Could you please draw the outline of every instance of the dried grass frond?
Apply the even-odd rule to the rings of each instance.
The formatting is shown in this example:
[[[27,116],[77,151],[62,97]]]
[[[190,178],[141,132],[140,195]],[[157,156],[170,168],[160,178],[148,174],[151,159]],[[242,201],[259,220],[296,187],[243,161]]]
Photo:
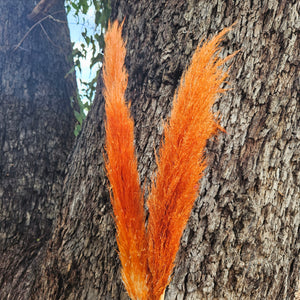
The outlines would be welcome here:
[[[204,152],[207,140],[216,134],[218,130],[222,130],[211,110],[216,97],[225,90],[220,87],[229,74],[221,68],[230,57],[219,59],[219,45],[223,37],[231,28],[226,28],[208,42],[204,42],[202,46],[197,48],[189,66],[182,79],[177,93],[174,98],[173,107],[170,118],[165,128],[163,145],[160,149],[157,164],[157,173],[152,182],[151,192],[148,200],[149,214],[149,221],[147,229],[148,251],[148,264],[151,275],[149,285],[151,293],[151,299],[158,299],[163,293],[170,280],[170,276],[172,272],[181,237],[191,212],[195,200],[198,194],[198,185],[206,165]]]
[[[134,122],[130,115],[129,107],[126,105],[124,96],[127,85],[127,74],[124,63],[126,53],[125,44],[122,38],[122,25],[118,26],[118,22],[114,22],[113,25],[109,25],[105,38],[105,50],[103,70],[103,76],[105,88],[104,93],[105,99],[106,121],[105,125],[106,131],[106,165],[107,173],[111,188],[111,201],[114,213],[117,232],[117,240],[120,258],[122,266],[122,277],[129,296],[133,299],[149,299],[148,296],[146,280],[147,270],[147,250],[145,234],[145,224],[144,201],[140,186],[134,146]]]

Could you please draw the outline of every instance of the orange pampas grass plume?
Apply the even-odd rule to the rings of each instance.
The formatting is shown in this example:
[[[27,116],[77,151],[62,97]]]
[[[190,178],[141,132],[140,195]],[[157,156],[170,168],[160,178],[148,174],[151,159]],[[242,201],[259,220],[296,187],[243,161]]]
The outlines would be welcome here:
[[[146,231],[143,192],[141,191],[134,146],[134,123],[124,97],[127,84],[127,75],[124,64],[126,50],[121,34],[123,28],[116,23],[109,26],[105,39],[106,46],[104,58],[103,75],[105,88],[104,92],[106,115],[106,156],[105,163],[111,188],[111,198],[117,231],[117,240],[122,268],[122,278],[130,298],[137,300],[154,300],[163,299],[166,287],[169,283],[181,237],[198,193],[198,185],[206,165],[204,152],[207,140],[216,134],[218,130],[222,130],[211,110],[216,97],[225,90],[220,87],[229,74],[221,68],[234,54],[223,59],[219,58],[219,45],[223,37],[231,28],[226,28],[210,41],[197,48],[189,66],[182,79],[174,100],[173,107],[170,118],[165,128],[164,139],[157,160],[157,173],[152,182],[151,189],[148,201],[149,213],[148,225]]]
[[[111,198],[117,231],[117,240],[122,268],[122,277],[129,296],[133,299],[148,299],[146,279],[147,271],[147,248],[145,234],[145,223],[144,202],[140,187],[134,145],[134,124],[133,120],[130,116],[129,107],[126,105],[124,95],[127,85],[127,73],[124,66],[124,61],[126,52],[125,45],[122,39],[122,25],[118,26],[118,22],[114,22],[113,25],[109,25],[105,38],[105,50],[103,70],[105,104],[106,116],[106,166],[108,178],[111,186]]]
[[[151,299],[159,299],[169,282],[180,240],[198,193],[198,184],[206,165],[204,151],[207,140],[215,134],[221,128],[211,111],[212,106],[218,94],[225,91],[220,86],[228,75],[221,67],[231,56],[224,59],[218,58],[218,47],[222,38],[231,28],[226,28],[210,41],[205,43],[195,51],[189,67],[181,80],[177,93],[174,98],[173,107],[169,121],[165,128],[163,144],[159,152],[159,158],[157,162],[157,174],[152,183],[151,192],[148,200],[149,214],[149,221],[147,229],[148,251],[148,264],[151,276],[150,282],[148,282],[151,293]]]

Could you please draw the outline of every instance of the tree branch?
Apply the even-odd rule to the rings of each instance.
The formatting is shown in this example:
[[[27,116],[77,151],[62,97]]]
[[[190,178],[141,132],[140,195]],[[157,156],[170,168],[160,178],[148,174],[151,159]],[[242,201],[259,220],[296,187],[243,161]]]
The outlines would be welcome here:
[[[29,20],[37,22],[39,20],[47,14],[47,13],[50,9],[58,0],[41,0],[34,8],[30,14],[27,17]]]

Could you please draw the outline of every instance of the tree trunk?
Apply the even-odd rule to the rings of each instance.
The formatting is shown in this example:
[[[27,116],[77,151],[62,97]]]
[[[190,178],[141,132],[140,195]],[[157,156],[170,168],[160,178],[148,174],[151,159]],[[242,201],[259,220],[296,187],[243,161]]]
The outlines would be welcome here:
[[[214,109],[222,114],[221,124],[228,131],[207,144],[208,169],[201,183],[201,189],[182,240],[171,282],[166,292],[166,299],[293,299],[299,277],[299,225],[300,221],[299,162],[299,73],[298,59],[299,55],[299,31],[297,5],[296,1],[220,1],[120,1],[112,1],[112,19],[125,20],[124,36],[127,41],[127,56],[126,63],[129,74],[128,99],[132,100],[132,110],[136,127],[136,144],[141,182],[149,181],[155,170],[154,149],[159,147],[163,130],[162,123],[170,112],[173,96],[181,76],[201,38],[208,38],[236,21],[236,26],[223,42],[222,57],[241,48],[240,52],[233,60],[230,75],[231,89],[217,101]],[[63,190],[63,203],[58,215],[58,220],[33,290],[29,299],[128,299],[121,280],[114,225],[103,163],[104,127],[104,102],[102,94],[102,80],[100,76],[97,95],[81,134],[69,158]]]
[[[35,24],[28,20],[27,16],[35,6],[35,1],[8,1],[0,0],[0,208],[0,299],[28,299],[35,277],[38,272],[42,253],[47,241],[50,237],[60,201],[66,160],[72,146],[74,138],[73,132],[74,124],[73,112],[70,103],[70,97],[76,93],[74,77],[63,78],[72,67],[71,60],[67,58],[71,53],[71,46],[64,8],[62,1],[54,7],[52,12],[53,18],[48,17],[41,22]]]
[[[245,1],[235,5],[231,2],[214,1],[208,5],[206,1],[195,2],[191,1],[119,1],[112,3],[112,18],[125,19],[124,35],[127,40],[127,66],[129,73],[128,99],[132,99],[132,110],[136,125],[136,142],[141,180],[149,180],[155,169],[153,149],[159,145],[162,133],[162,121],[169,113],[173,96],[183,71],[201,38],[210,36],[237,21],[235,28],[223,43],[225,55],[241,48],[240,53],[234,60],[230,78],[233,88],[216,103],[215,108],[221,112],[223,125],[228,133],[208,143],[207,152],[209,167],[203,180],[200,194],[183,237],[172,280],[166,294],[166,299],[262,299],[267,298],[288,299],[293,297],[299,272],[299,177],[297,170],[299,139],[297,135],[297,108],[297,58],[299,54],[296,1],[262,3]],[[115,233],[107,191],[107,183],[103,168],[103,98],[101,92],[102,86],[100,78],[96,100],[71,158],[65,188],[65,200],[60,220],[53,237],[36,296],[46,295],[60,299],[128,299],[120,279],[120,269],[114,235]]]

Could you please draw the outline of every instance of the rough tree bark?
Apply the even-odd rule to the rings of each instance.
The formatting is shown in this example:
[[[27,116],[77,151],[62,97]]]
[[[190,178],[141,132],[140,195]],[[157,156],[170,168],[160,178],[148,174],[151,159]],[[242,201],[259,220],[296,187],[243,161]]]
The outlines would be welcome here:
[[[296,0],[286,1],[154,1],[112,1],[112,19],[125,19],[124,36],[127,40],[127,58],[126,63],[129,74],[128,99],[132,99],[132,110],[136,125],[136,142],[141,180],[148,182],[155,169],[154,151],[159,145],[162,134],[162,123],[169,113],[174,92],[195,48],[202,37],[206,38],[237,21],[235,28],[224,41],[222,55],[242,49],[233,61],[233,66],[230,72],[231,90],[216,103],[215,110],[221,112],[223,125],[227,132],[207,144],[209,166],[201,183],[201,189],[182,241],[171,283],[166,292],[166,299],[292,299],[299,279],[299,224],[300,220],[299,165],[299,38],[298,5]],[[97,96],[83,129],[70,156],[63,188],[63,204],[59,212],[57,224],[30,298],[39,299],[128,299],[121,281],[114,226],[102,158],[104,140],[102,82],[100,76]]]
[[[181,249],[177,258],[177,265],[165,299],[293,299],[299,272],[299,134],[297,127],[299,121],[299,82],[297,77],[299,48],[299,27],[296,1],[246,1],[238,2],[214,0],[209,2],[203,1],[112,1],[112,18],[126,19],[124,35],[127,40],[127,66],[129,73],[128,99],[132,99],[132,109],[136,124],[136,142],[141,180],[149,180],[155,169],[153,149],[159,145],[162,133],[162,121],[169,113],[173,95],[181,75],[201,37],[206,37],[237,21],[236,27],[224,42],[224,55],[241,48],[241,52],[234,60],[231,74],[232,90],[221,98],[214,107],[222,113],[222,124],[228,132],[208,144],[207,151],[209,167],[202,182],[202,188],[181,243]],[[40,282],[36,286],[36,298],[47,297],[61,299],[128,299],[120,280],[115,233],[107,191],[107,183],[103,168],[103,101],[100,78],[96,100],[71,157],[64,189],[65,193],[63,209],[49,249]]]
[[[62,1],[52,9],[53,18],[48,18],[30,30],[34,23],[28,20],[27,16],[35,6],[35,1],[8,1],[0,0],[0,299],[27,299],[39,268],[41,254],[50,236],[60,200],[66,160],[72,146],[74,138],[73,132],[74,124],[73,112],[70,103],[70,97],[77,91],[74,79],[70,75],[67,79],[63,78],[72,67],[71,61],[66,58],[72,51],[63,3]]]

